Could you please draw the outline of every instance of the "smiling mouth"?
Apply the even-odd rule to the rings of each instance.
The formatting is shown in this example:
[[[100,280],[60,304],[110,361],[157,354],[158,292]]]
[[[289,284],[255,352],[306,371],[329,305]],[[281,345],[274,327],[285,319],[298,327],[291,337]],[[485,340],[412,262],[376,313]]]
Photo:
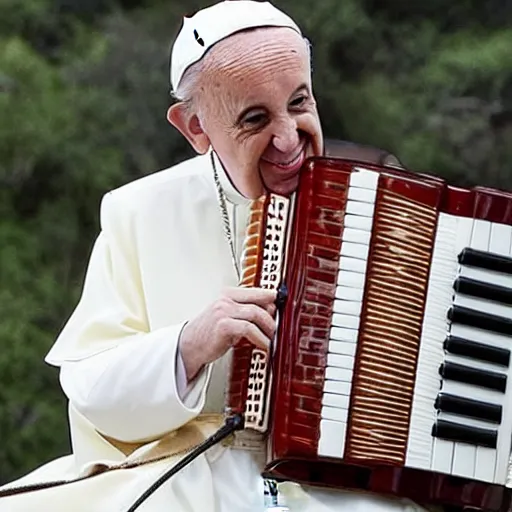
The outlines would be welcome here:
[[[298,164],[302,161],[305,151],[306,145],[303,145],[299,153],[292,160],[285,162],[277,162],[263,159],[263,161],[274,166],[287,170],[292,169]]]

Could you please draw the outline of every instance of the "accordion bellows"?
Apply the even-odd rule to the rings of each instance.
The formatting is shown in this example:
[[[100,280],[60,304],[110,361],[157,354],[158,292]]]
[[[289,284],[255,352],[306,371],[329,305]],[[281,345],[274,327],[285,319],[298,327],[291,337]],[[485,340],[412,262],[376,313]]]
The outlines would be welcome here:
[[[512,195],[498,190],[454,188],[434,177],[338,159],[316,158],[305,164],[297,192],[291,199],[271,195],[254,202],[244,251],[242,285],[276,289],[284,283],[289,291],[286,305],[278,315],[278,329],[273,349],[268,355],[243,341],[234,348],[227,400],[227,414],[244,413],[246,428],[267,434],[269,448],[266,475],[326,487],[364,490],[410,498],[420,503],[473,507],[480,510],[507,511],[511,501],[512,401],[509,375],[512,340]]]

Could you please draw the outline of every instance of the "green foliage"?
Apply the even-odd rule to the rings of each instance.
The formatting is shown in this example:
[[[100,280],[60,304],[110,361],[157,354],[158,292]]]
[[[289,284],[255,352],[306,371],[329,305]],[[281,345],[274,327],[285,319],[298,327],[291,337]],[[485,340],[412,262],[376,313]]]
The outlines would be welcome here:
[[[169,104],[168,49],[184,15],[211,3],[204,0],[23,0],[0,0],[0,431],[4,445],[0,452],[0,483],[12,479],[69,450],[65,402],[59,387],[57,372],[41,362],[78,299],[89,252],[98,228],[98,207],[102,194],[114,187],[177,162],[192,154],[185,141],[166,123],[165,114]],[[410,168],[449,177],[459,183],[475,183],[512,188],[512,55],[511,4],[509,0],[412,2],[408,0],[276,0],[276,4],[297,20],[313,44],[314,84],[326,136],[379,146],[394,152]]]

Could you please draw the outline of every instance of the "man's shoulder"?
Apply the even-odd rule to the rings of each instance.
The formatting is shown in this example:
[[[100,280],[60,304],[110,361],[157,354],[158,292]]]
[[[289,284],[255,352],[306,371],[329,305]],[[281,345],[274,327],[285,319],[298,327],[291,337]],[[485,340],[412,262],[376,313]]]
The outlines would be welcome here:
[[[190,188],[198,192],[202,188],[208,187],[209,155],[201,155],[186,160],[168,168],[156,172],[133,181],[111,191],[106,194],[113,202],[127,204],[140,204],[146,201],[150,201],[158,196],[173,194],[182,194],[186,188]]]

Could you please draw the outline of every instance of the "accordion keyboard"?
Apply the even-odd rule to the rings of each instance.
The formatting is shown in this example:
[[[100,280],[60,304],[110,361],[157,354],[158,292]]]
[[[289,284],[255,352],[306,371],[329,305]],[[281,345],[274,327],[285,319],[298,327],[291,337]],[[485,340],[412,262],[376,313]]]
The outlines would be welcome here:
[[[512,226],[441,214],[435,243],[419,360],[414,406],[412,412],[407,464],[414,467],[486,481],[505,484],[507,480],[512,434],[512,404],[506,403],[507,389],[510,384],[510,338],[512,328]]]
[[[339,457],[344,451],[352,382],[366,277],[367,262],[369,253],[378,181],[378,174],[370,171],[362,171],[351,175],[349,185],[340,254],[338,280],[333,308],[332,324],[328,350],[323,391],[318,455],[328,457]]]
[[[512,481],[512,380],[510,360],[512,329],[512,194],[483,188],[454,188],[437,178],[344,161],[316,159],[306,165],[294,203],[284,278],[288,291],[288,300],[281,315],[272,364],[271,424],[269,430],[269,454],[265,474],[306,484],[366,491],[405,497],[417,502],[502,512],[510,509]]]

